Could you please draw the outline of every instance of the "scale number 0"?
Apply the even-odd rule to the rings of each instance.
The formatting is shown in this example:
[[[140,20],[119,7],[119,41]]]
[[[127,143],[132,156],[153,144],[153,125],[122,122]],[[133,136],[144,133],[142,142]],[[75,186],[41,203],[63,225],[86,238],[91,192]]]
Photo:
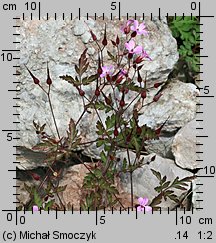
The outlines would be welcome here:
[[[18,218],[16,214],[16,222],[18,219],[20,224],[25,224],[25,216],[19,216]],[[13,214],[11,213],[7,213],[7,221],[9,221],[9,222],[13,220]]]

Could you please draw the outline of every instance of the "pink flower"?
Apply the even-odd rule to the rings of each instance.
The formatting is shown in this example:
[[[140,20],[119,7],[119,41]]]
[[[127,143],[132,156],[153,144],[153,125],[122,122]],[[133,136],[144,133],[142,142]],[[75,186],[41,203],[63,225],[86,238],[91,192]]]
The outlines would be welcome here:
[[[141,56],[143,59],[146,58],[150,60],[151,62],[152,60],[145,50],[143,49],[142,48]]]
[[[148,30],[147,32],[146,27],[144,23],[141,23],[139,26],[139,23],[136,19],[135,21],[134,19],[133,24],[130,28],[131,30],[136,32],[138,36],[139,35],[143,35],[141,34],[145,35],[148,35]]]
[[[122,26],[121,27],[120,29],[122,33],[128,34],[130,31],[130,26],[133,22],[134,20],[131,19],[129,20]]]
[[[32,209],[33,209],[33,212],[38,211],[39,211],[39,209],[37,205],[34,205]]]
[[[114,69],[113,65],[109,65],[111,66],[103,66],[102,69],[102,73],[100,75],[101,78],[106,77],[108,75],[112,75],[113,73],[113,67]]]
[[[140,197],[139,199],[138,197],[138,201],[140,205],[140,206],[137,207],[137,211],[141,212],[145,210],[145,212],[149,212],[152,211],[152,207],[148,206],[146,206],[148,203],[148,198],[144,198]]]
[[[143,46],[136,46],[135,48],[135,44],[134,40],[130,40],[129,42],[125,43],[125,48],[130,52],[128,53],[134,54],[138,54],[142,53],[143,48],[141,47]]]
[[[126,70],[125,69],[121,69],[120,71],[120,75],[126,76],[128,74]]]

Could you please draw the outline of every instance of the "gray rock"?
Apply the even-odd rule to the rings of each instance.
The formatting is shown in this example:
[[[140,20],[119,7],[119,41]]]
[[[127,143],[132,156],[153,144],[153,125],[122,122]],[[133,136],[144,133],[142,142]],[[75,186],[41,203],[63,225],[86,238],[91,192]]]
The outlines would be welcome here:
[[[161,137],[157,140],[154,140],[146,141],[146,145],[145,147],[148,153],[155,153],[160,156],[164,158],[168,158],[173,159],[173,155],[171,149],[172,144],[173,140],[173,137]]]
[[[201,166],[199,162],[197,162],[198,157],[196,153],[196,152],[198,148],[196,145],[197,141],[196,136],[197,132],[196,128],[199,127],[199,123],[194,120],[193,120],[187,124],[182,128],[181,128],[175,136],[173,142],[172,147],[172,151],[175,157],[175,161],[177,165],[183,168],[188,169],[195,169],[200,167]]]
[[[39,152],[35,152],[30,149],[24,147],[20,147],[22,148],[17,149],[17,153],[20,155],[16,158],[20,163],[21,164],[17,164],[18,169],[23,170],[31,170],[38,167],[44,167],[48,166],[44,163],[44,161],[46,158],[46,154],[44,153]]]
[[[167,176],[167,179],[173,181],[177,176],[181,179],[189,176],[193,176],[193,174],[176,166],[174,161],[169,159],[165,159],[157,155],[155,160],[149,165],[144,165],[136,170],[133,174],[133,180],[134,188],[133,186],[135,196],[142,197],[148,197],[150,201],[159,194],[153,188],[159,185],[157,178],[153,175],[150,169],[153,169],[160,172],[162,176]],[[122,175],[122,182],[124,187],[127,192],[130,192],[130,180],[129,175]],[[175,207],[176,203],[168,199],[167,201],[163,201],[160,206],[163,208],[171,207],[169,208]],[[119,158],[127,158],[127,152],[123,152],[119,154]],[[174,189],[176,195],[180,197],[183,191]],[[130,152],[131,161],[133,161],[136,155],[134,153]],[[147,162],[154,154],[145,157],[144,162]],[[188,189],[190,187],[189,182]]]
[[[66,74],[75,76],[74,64],[77,63],[81,53],[87,47],[91,48],[89,54],[95,56],[94,48],[87,25],[94,31],[99,41],[103,38],[104,24],[105,22],[101,19],[97,21],[92,19],[84,20],[84,18],[71,20],[67,18],[64,20],[51,18],[48,20],[31,20],[26,18],[25,21],[20,20],[20,37],[16,40],[21,42],[20,55],[22,57],[19,64],[21,65],[19,80],[22,84],[22,89],[20,93],[20,100],[17,104],[21,107],[16,111],[20,112],[20,123],[19,127],[20,131],[17,135],[21,137],[18,145],[30,148],[38,143],[38,138],[35,133],[32,121],[40,121],[41,124],[46,123],[46,133],[56,136],[56,133],[46,95],[40,90],[38,86],[34,85],[31,78],[23,66],[26,63],[28,67],[41,81],[42,86],[46,89],[48,88],[45,82],[46,78],[46,62],[49,61],[49,68],[53,84],[51,88],[51,97],[53,104],[53,108],[61,136],[65,134],[70,118],[72,118],[77,122],[83,110],[83,102],[76,89],[71,85],[58,77]],[[155,17],[152,22],[150,18],[146,18],[145,23],[150,31],[148,37],[140,36],[137,37],[137,44],[142,44],[153,60],[145,63],[145,69],[148,73],[147,79],[151,82],[158,80],[165,81],[173,67],[178,59],[177,45],[175,39],[173,38],[165,20],[161,21]],[[95,125],[98,118],[93,111],[92,114],[86,114],[79,127],[80,133],[83,138],[83,142],[88,142],[95,139]],[[124,20],[120,21],[115,19],[114,21],[110,21],[106,20],[107,26],[107,35],[113,40],[118,32],[121,39],[125,37],[119,32],[119,28],[123,24]],[[87,95],[91,96],[94,93],[95,83],[91,87],[83,87]],[[96,67],[93,62],[91,65],[92,69],[87,74],[89,75],[94,73]],[[163,112],[158,124],[160,124],[167,117]],[[159,114],[150,117],[148,115],[149,124],[151,119],[158,119]],[[94,155],[98,153],[90,149],[90,153]],[[107,47],[108,49],[113,46],[110,42]],[[100,115],[104,121],[105,115]],[[153,113],[157,113],[157,108]],[[189,110],[189,114],[194,113]],[[192,116],[191,114],[188,119]]]
[[[188,83],[184,83],[180,81],[176,80],[170,82],[167,87],[167,88],[162,91],[162,95],[163,94],[159,100],[145,107],[141,110],[142,114],[139,118],[140,120],[140,125],[146,124],[151,127],[156,128],[163,124],[167,119],[167,122],[164,127],[163,130],[170,132],[172,132],[179,128],[183,127],[187,123],[195,118],[197,109],[196,104],[199,100],[198,97],[199,93],[194,84]],[[151,94],[149,100],[152,100]]]

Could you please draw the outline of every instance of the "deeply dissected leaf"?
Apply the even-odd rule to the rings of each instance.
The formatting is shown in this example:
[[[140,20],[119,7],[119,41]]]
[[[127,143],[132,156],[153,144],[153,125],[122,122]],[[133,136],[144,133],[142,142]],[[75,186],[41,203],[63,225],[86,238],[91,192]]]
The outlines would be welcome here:
[[[47,124],[43,124],[40,128],[40,132],[43,132],[46,125]]]
[[[184,187],[179,185],[174,185],[171,187],[181,190],[186,190],[188,189]]]
[[[83,78],[82,80],[82,84],[84,85],[88,85],[89,84],[98,78],[98,74],[93,74],[95,75],[92,75],[88,77]]]
[[[75,65],[75,69],[77,73],[79,76],[80,77],[85,73],[87,69],[89,64],[87,60],[86,53],[87,53],[87,49],[85,49],[81,55],[79,59],[79,65]]]
[[[133,137],[132,139],[132,143],[134,146],[136,150],[136,152],[139,152],[140,150],[140,145],[137,140],[136,137]]]
[[[153,174],[154,175],[155,175],[158,180],[161,181],[161,176],[160,172],[156,171],[153,169],[151,169],[151,170]]]
[[[107,130],[108,130],[114,127],[115,125],[115,116],[113,113],[112,116],[108,116],[105,122]]]
[[[69,124],[69,130],[67,132],[68,137],[69,147],[71,147],[73,141],[77,134],[76,130],[76,126],[74,121],[71,117]]]
[[[169,181],[165,182],[162,186],[162,189],[166,189],[168,186],[169,188],[170,182],[171,181]]]
[[[101,122],[99,121],[97,121],[96,125],[97,131],[95,132],[99,135],[103,135],[105,131],[104,132],[104,128]]]
[[[150,206],[153,207],[160,204],[162,201],[162,194],[160,194],[157,196],[151,201]]]
[[[78,79],[75,79],[69,75],[63,75],[58,78],[60,78],[68,82],[69,83],[70,83],[76,86],[79,85],[80,85],[80,83]]]
[[[179,203],[179,199],[178,198],[175,194],[171,194],[169,195],[168,193],[167,198],[168,196],[171,200],[177,202],[175,203]]]
[[[96,146],[99,147],[100,147],[107,141],[103,140],[99,140],[96,142]]]
[[[110,58],[113,62],[116,62],[117,61],[117,57],[112,54],[112,53],[107,50],[107,53]]]
[[[42,142],[36,145],[31,149],[38,152],[44,152],[49,153],[47,152],[55,151],[57,148],[57,144],[52,143],[51,140],[47,140],[47,141]]]
[[[104,151],[103,150],[100,154],[101,161],[104,163],[107,161],[107,157]]]

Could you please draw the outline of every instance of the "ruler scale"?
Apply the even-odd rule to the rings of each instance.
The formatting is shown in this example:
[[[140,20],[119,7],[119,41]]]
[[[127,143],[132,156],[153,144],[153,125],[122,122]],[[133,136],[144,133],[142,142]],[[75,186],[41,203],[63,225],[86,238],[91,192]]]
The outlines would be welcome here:
[[[214,42],[215,17],[214,12],[216,5],[213,1],[176,1],[166,0],[162,2],[154,0],[150,3],[141,1],[87,1],[82,0],[75,2],[64,0],[60,2],[46,1],[23,1],[15,2],[16,3],[3,1],[0,5],[1,19],[1,68],[2,72],[1,93],[1,147],[2,153],[1,184],[1,214],[0,218],[1,226],[1,241],[33,242],[38,241],[62,242],[66,240],[75,241],[109,242],[118,240],[128,242],[139,240],[150,240],[154,242],[160,240],[168,242],[183,241],[193,242],[209,240],[215,241],[216,237],[216,215],[214,206],[215,202],[214,189],[216,185],[215,176],[215,158],[214,153],[216,132],[214,128],[215,120],[215,95],[216,89],[214,79],[214,57],[215,53]],[[111,21],[115,18],[121,19],[123,17],[137,19],[140,15],[144,20],[146,16],[162,18],[172,16],[182,16],[183,20],[187,16],[197,16],[200,21],[200,46],[199,62],[200,71],[196,73],[200,76],[198,88],[201,93],[196,97],[201,100],[196,104],[199,109],[195,120],[201,124],[197,129],[197,162],[201,162],[202,167],[197,175],[196,185],[200,190],[194,193],[198,194],[196,202],[199,206],[190,210],[181,210],[176,207],[174,211],[169,208],[165,211],[161,210],[141,213],[129,208],[126,211],[120,208],[120,211],[97,210],[93,212],[81,210],[77,211],[73,210],[67,211],[52,210],[35,212],[25,211],[19,211],[17,207],[18,202],[16,196],[18,197],[16,181],[20,179],[17,175],[17,166],[20,162],[15,157],[21,155],[15,150],[20,147],[16,144],[21,138],[17,136],[20,113],[16,110],[21,107],[15,102],[19,101],[19,93],[23,87],[17,79],[21,74],[16,70],[20,68],[19,62],[21,57],[19,48],[23,44],[15,39],[20,36],[19,29],[23,27],[17,24],[20,20],[26,20],[26,18],[42,20],[47,20],[51,17],[56,20],[60,18],[64,21],[67,17],[72,20],[76,17],[94,18],[96,21],[99,16],[103,18],[108,17]]]

